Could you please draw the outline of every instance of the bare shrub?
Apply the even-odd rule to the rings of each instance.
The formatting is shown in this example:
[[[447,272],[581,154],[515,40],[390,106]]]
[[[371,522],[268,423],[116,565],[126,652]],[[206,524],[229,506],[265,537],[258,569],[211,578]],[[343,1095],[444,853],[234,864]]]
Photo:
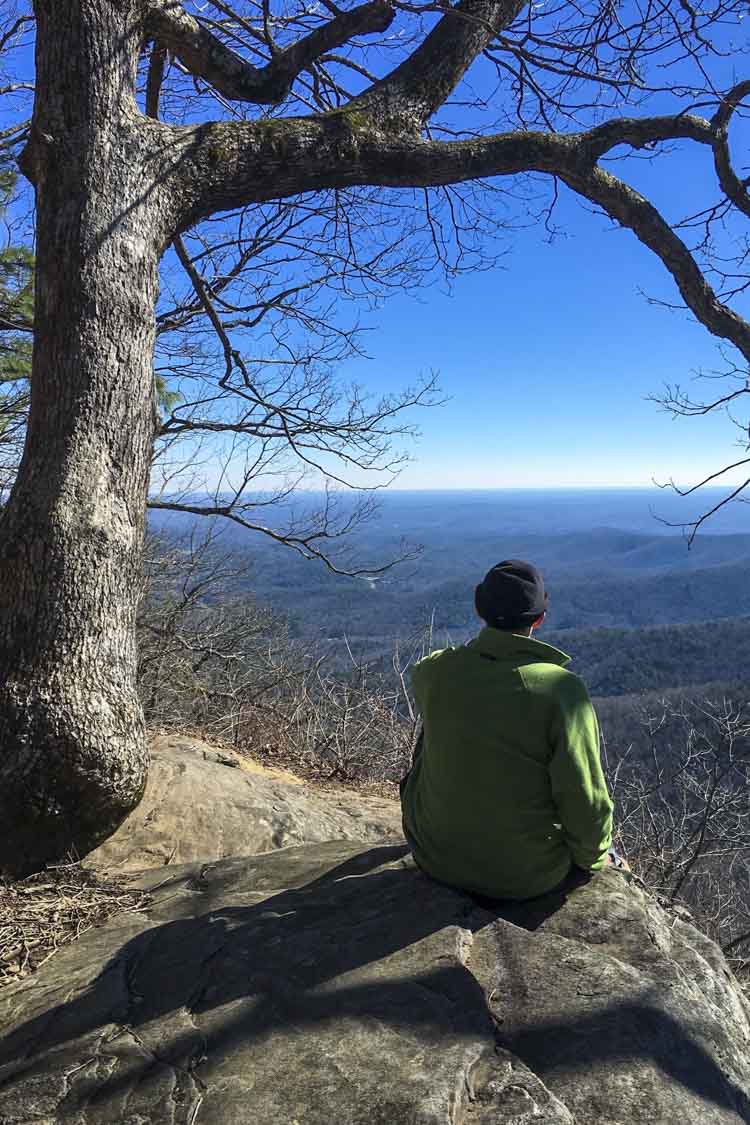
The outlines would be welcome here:
[[[392,673],[388,676],[375,672],[348,649],[349,667],[343,674],[331,672],[327,653],[304,650],[293,642],[282,618],[256,602],[247,589],[251,575],[247,561],[221,549],[219,535],[193,535],[176,542],[155,537],[149,542],[138,622],[140,691],[148,726],[163,729],[188,729],[262,759],[282,763],[308,775],[345,782],[396,782],[409,766],[415,719],[406,684],[406,667],[425,649],[422,641],[394,654]]]
[[[344,679],[326,673],[322,665],[318,663],[301,682],[296,696],[290,700],[287,739],[295,757],[307,770],[328,778],[343,781],[396,781],[405,773],[411,759],[414,719],[402,678],[397,679],[395,688],[381,676],[371,672],[367,665],[353,660],[351,674]]]
[[[242,712],[252,707],[258,710],[277,699],[285,683],[301,675],[305,667],[302,658],[290,641],[284,621],[267,608],[259,605],[247,590],[250,568],[247,560],[221,549],[220,537],[211,531],[207,534],[193,534],[176,541],[155,536],[148,542],[138,620],[138,681],[146,719],[150,727],[192,729],[221,740],[232,740]]]
[[[649,753],[634,755],[632,745],[609,757],[609,780],[616,802],[616,828],[618,843],[628,856],[636,874],[665,901],[686,904],[700,927],[720,944],[738,970],[745,973],[750,963],[750,880],[746,871],[750,852],[750,708],[725,698],[698,700],[664,701],[659,712],[642,716],[649,739]]]

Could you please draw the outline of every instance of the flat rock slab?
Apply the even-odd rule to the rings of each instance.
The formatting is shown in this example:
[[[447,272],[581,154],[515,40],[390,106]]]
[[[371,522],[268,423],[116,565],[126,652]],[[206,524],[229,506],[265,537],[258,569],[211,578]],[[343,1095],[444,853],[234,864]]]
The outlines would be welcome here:
[[[299,844],[332,840],[377,841],[401,837],[401,815],[398,801],[337,789],[319,789],[282,770],[264,767],[232,751],[218,749],[196,739],[175,735],[156,736],[151,743],[152,763],[143,800],[112,837],[88,856],[85,863],[110,873],[138,871],[148,867],[218,859],[230,856],[255,854]]]
[[[685,921],[669,915],[615,871],[603,872],[576,892],[499,913],[423,878],[401,847],[331,843],[277,851],[266,855],[147,873],[131,881],[154,893],[147,915],[121,915],[59,953],[32,977],[0,993],[0,1125],[396,1125],[732,1125],[750,1121],[749,1007],[717,948]]]

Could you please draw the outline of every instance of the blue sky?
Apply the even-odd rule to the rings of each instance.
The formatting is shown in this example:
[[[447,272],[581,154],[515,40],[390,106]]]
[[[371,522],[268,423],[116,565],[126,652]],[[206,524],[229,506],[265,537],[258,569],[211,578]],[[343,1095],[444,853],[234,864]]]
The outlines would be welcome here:
[[[685,313],[649,304],[644,294],[673,302],[680,297],[662,264],[627,231],[616,229],[566,192],[555,216],[567,233],[548,245],[539,230],[518,231],[501,269],[457,278],[451,296],[435,287],[417,297],[392,298],[370,321],[376,328],[365,341],[373,361],[351,367],[351,373],[374,388],[395,388],[422,371],[437,370],[449,403],[421,414],[422,437],[413,450],[416,461],[401,474],[399,488],[609,485],[640,485],[671,476],[687,484],[738,457],[737,430],[723,416],[674,420],[646,398],[667,383],[688,384],[698,368],[715,369],[723,365],[716,341]],[[653,166],[627,164],[626,174],[675,216],[706,203],[701,174],[710,184],[708,155],[694,150],[667,156]]]
[[[397,488],[538,487],[647,485],[672,478],[687,486],[743,456],[737,428],[723,415],[676,420],[647,399],[669,383],[692,387],[696,398],[710,398],[717,384],[691,383],[699,370],[727,369],[717,341],[686,312],[649,304],[648,297],[679,304],[678,290],[661,262],[628,231],[617,227],[562,186],[554,223],[562,232],[550,246],[544,228],[522,230],[510,239],[511,251],[498,270],[457,278],[450,296],[436,286],[414,298],[391,299],[372,321],[377,327],[366,340],[373,363],[352,368],[353,375],[377,389],[394,389],[423,371],[436,370],[450,402],[421,416],[422,436]],[[646,195],[672,223],[717,202],[719,195],[710,150],[684,141],[652,160],[639,153],[613,160],[608,167]],[[728,88],[748,71],[743,57],[732,55],[714,61],[712,73],[718,88]],[[750,120],[735,116],[730,140],[737,169],[748,173],[742,155],[750,146]],[[685,102],[660,94],[641,112],[668,113],[685,109]],[[728,230],[730,237],[746,236],[746,219],[737,215]],[[726,29],[726,43],[745,40],[744,24]],[[749,318],[750,300],[740,296],[731,305]],[[471,73],[475,87],[484,91],[480,62]],[[723,478],[726,484],[746,479],[747,467]],[[674,83],[687,75],[682,65],[669,72]],[[741,363],[740,355],[724,344],[728,358]],[[702,105],[697,112],[710,116],[714,109]]]

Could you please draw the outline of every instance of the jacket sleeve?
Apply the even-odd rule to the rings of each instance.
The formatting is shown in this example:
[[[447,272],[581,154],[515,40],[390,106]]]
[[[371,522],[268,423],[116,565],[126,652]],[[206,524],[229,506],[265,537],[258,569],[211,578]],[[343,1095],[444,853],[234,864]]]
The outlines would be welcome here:
[[[413,665],[410,671],[412,690],[418,711],[424,720],[430,674],[433,670],[434,662],[441,658],[446,650],[436,650],[421,659]]]
[[[585,870],[597,870],[604,865],[611,842],[613,805],[610,798],[600,759],[599,732],[596,715],[584,684],[577,676],[567,673],[559,697],[560,707],[553,735],[553,750],[550,766],[550,775],[553,799],[558,809],[563,832],[575,864]]]
[[[424,659],[416,663],[410,670],[410,677],[414,699],[418,713],[422,716],[424,715],[424,701],[423,697],[424,693],[424,670],[422,666],[424,663]]]

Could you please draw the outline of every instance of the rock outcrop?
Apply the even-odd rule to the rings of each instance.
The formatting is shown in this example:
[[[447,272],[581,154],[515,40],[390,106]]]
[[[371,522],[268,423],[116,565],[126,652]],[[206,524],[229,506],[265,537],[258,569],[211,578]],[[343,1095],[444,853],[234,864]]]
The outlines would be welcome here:
[[[220,750],[196,739],[175,735],[156,736],[151,744],[152,762],[145,794],[139,806],[102,846],[86,857],[87,864],[109,872],[131,872],[158,865],[177,864],[253,854],[298,844],[331,840],[376,841],[402,836],[399,802],[335,788],[320,789],[283,770],[267,768],[229,750]]]
[[[31,978],[0,993],[0,1122],[4,1125],[163,1125],[682,1125],[733,1125],[750,1121],[750,1026],[746,1001],[717,948],[684,920],[669,914],[612,870],[569,894],[498,912],[480,908],[469,897],[428,881],[414,867],[404,847],[330,843],[147,873],[131,881],[154,892],[148,913],[122,915],[58,954]]]

